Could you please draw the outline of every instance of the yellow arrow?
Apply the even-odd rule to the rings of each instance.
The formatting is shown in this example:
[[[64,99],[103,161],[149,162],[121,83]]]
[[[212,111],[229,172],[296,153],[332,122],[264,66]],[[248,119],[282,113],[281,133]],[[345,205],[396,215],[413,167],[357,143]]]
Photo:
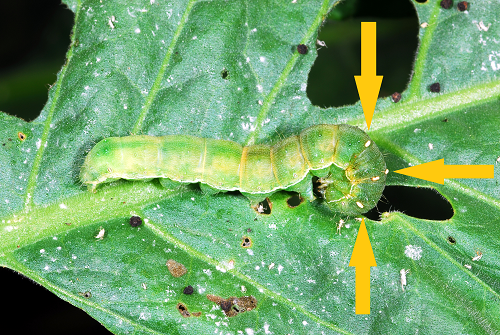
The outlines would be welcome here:
[[[418,165],[395,171],[394,172],[405,175],[433,182],[441,184],[444,184],[444,179],[455,178],[494,178],[494,165],[444,165],[444,159],[438,160]]]
[[[370,128],[371,123],[380,89],[383,77],[383,76],[376,76],[376,22],[361,22],[361,76],[355,76],[354,75],[361,103],[365,117],[368,129]]]
[[[356,314],[370,314],[370,270],[372,266],[377,266],[365,224],[364,218],[361,223],[350,261],[349,266],[355,267],[355,294]]]

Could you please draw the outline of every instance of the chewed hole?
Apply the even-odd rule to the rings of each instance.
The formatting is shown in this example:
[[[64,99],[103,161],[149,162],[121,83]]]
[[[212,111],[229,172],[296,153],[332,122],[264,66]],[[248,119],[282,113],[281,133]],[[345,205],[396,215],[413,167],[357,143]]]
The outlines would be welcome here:
[[[221,77],[226,80],[229,79],[229,74],[228,70],[224,68],[221,72]]]
[[[244,248],[250,248],[252,246],[252,242],[251,238],[247,236],[243,236],[242,239],[241,247],[242,246]]]
[[[456,244],[456,239],[454,237],[450,236],[448,236],[447,240],[449,243],[453,245]]]
[[[254,206],[252,206],[257,213],[267,215],[271,214],[272,204],[272,202],[268,199],[270,198],[267,198],[265,199]]]
[[[365,17],[370,17],[377,22],[376,33],[377,55],[377,74],[384,74],[379,94],[380,98],[391,96],[395,92],[403,92],[406,88],[413,69],[414,56],[418,46],[419,22],[415,8],[416,4],[411,1],[363,1],[361,5],[352,6],[353,1],[339,1],[328,15],[321,28],[315,43],[310,43],[310,51],[315,47],[318,55],[309,74],[306,92],[312,104],[323,107],[328,107],[350,105],[360,101],[355,81],[352,76],[360,73],[361,37],[361,26],[359,21],[365,21]],[[346,30],[350,32],[349,36],[345,35]]]
[[[432,188],[400,186],[386,186],[386,187],[380,200],[375,208],[364,214],[368,219],[380,221],[381,213],[398,211],[412,217],[429,220],[448,220],[453,216],[454,212],[450,202],[436,190]]]
[[[288,207],[293,208],[297,207],[298,206],[303,202],[304,202],[304,198],[303,198],[299,195],[297,194],[287,199],[287,203]]]

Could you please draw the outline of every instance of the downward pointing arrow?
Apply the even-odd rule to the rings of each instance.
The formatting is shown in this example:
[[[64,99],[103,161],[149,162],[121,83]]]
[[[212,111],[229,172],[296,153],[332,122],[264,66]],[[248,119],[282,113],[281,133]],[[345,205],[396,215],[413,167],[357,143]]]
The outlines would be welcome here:
[[[368,129],[370,128],[371,123],[380,89],[383,77],[383,76],[376,76],[376,22],[361,22],[361,76],[354,76],[356,83],[361,103],[365,117]]]
[[[349,265],[351,267],[355,267],[356,272],[355,277],[355,294],[356,314],[370,314],[370,271],[372,266],[377,266],[365,224],[364,218],[361,223]]]

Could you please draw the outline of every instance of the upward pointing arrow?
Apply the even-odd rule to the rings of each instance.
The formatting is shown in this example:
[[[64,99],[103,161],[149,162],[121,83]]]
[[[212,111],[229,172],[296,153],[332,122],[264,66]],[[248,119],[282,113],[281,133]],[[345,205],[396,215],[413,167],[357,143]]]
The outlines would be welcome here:
[[[365,224],[364,219],[363,219],[359,230],[350,261],[349,266],[354,267],[356,271],[355,276],[355,296],[356,314],[370,314],[370,271],[372,266],[377,266]]]
[[[361,76],[354,76],[356,83],[362,107],[365,117],[368,129],[370,128],[371,123],[380,89],[383,77],[383,76],[376,76],[376,22],[361,22]]]

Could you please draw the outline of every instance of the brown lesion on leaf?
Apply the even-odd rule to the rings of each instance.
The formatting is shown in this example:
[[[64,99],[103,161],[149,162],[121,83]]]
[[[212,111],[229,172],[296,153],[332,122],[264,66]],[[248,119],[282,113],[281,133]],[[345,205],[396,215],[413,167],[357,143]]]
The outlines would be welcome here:
[[[252,242],[251,238],[247,236],[243,236],[242,239],[241,247],[242,246],[244,248],[250,248],[252,246]]]
[[[251,207],[259,214],[270,215],[271,213],[272,207],[272,203],[269,198],[265,198],[264,200],[253,206]]]
[[[298,194],[296,194],[287,199],[287,204],[289,208],[293,208],[297,207],[302,203],[304,202],[304,198],[303,198]]]
[[[226,299],[214,295],[208,294],[207,299],[219,305],[224,312],[226,316],[231,317],[235,316],[238,314],[253,310],[257,305],[257,301],[255,297],[251,296],[245,296],[237,298],[238,297],[230,297]]]
[[[187,271],[186,267],[182,264],[172,259],[169,259],[166,264],[168,268],[168,269],[172,276],[177,278],[182,276],[187,273]]]
[[[26,139],[26,135],[22,132],[18,132],[18,136],[19,140],[24,141]]]
[[[176,307],[179,312],[183,317],[187,318],[193,316],[193,317],[197,317],[201,316],[201,312],[189,312],[187,306],[182,303],[178,303]]]

